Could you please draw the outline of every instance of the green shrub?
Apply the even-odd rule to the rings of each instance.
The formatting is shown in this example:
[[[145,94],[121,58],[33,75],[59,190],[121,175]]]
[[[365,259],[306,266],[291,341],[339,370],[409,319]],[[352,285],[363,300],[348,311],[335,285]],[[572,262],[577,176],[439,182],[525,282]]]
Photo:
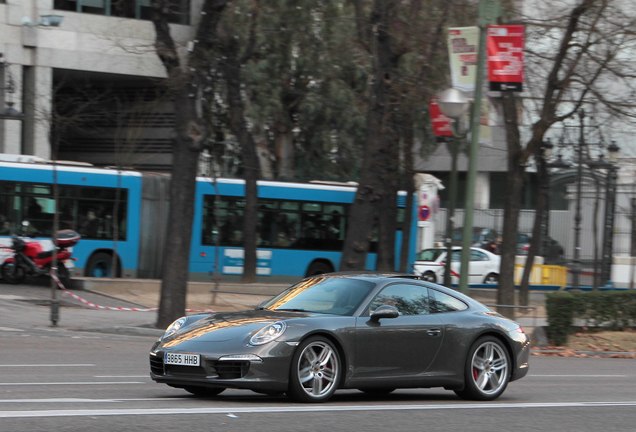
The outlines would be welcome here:
[[[567,337],[571,333],[576,320],[581,320],[584,326],[615,330],[619,330],[636,326],[636,290],[628,291],[605,291],[583,292],[561,292],[549,293],[546,297],[546,309],[548,317],[548,325],[547,334],[551,342],[557,345],[564,345],[567,341]]]
[[[567,341],[567,336],[571,333],[573,321],[575,305],[574,296],[568,292],[558,292],[554,293],[549,293],[546,297],[546,308],[548,323],[547,335],[549,340],[556,345],[564,345]]]

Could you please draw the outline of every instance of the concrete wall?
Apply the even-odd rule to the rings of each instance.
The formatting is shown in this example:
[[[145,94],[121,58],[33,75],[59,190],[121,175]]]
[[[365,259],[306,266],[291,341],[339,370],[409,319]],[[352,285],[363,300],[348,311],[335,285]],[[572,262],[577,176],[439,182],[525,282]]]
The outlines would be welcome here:
[[[5,99],[15,101],[14,107],[26,114],[23,121],[5,120],[0,132],[0,152],[32,154],[46,158],[50,157],[49,131],[52,91],[52,71],[57,68],[70,70],[105,73],[126,76],[165,77],[165,71],[154,51],[154,29],[150,21],[53,10],[53,0],[7,0],[6,4],[0,4],[0,51],[5,61],[5,74],[9,74],[16,83],[16,93],[4,95]],[[193,27],[181,25],[171,25],[172,34],[181,51],[185,53],[188,40],[192,39]],[[63,21],[59,27],[39,25],[40,17],[48,14],[63,15]],[[192,0],[191,10],[198,10],[202,0]],[[193,21],[200,14],[192,13]]]

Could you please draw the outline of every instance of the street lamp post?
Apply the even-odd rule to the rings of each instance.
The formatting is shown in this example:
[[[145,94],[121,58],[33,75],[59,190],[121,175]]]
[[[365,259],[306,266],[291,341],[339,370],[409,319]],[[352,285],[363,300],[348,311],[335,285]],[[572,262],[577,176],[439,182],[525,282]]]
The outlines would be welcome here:
[[[608,159],[606,162],[601,156],[600,160],[589,166],[606,170],[606,187],[605,192],[606,198],[605,203],[601,262],[600,281],[601,286],[607,285],[611,278],[612,255],[613,249],[613,231],[614,227],[617,187],[617,174],[618,168],[616,162],[620,149],[613,140],[607,148],[608,154]]]
[[[575,237],[573,257],[573,265],[572,269],[573,281],[572,285],[574,289],[578,289],[580,285],[581,264],[580,257],[580,237],[582,216],[581,213],[582,189],[582,178],[583,174],[582,170],[583,164],[583,148],[585,144],[584,125],[585,113],[583,109],[578,111],[579,123],[579,140],[577,148],[577,163],[576,186],[576,192],[575,215],[574,219],[575,225],[574,229],[575,233]]]
[[[452,119],[452,125],[453,139],[450,146],[451,158],[451,171],[449,193],[449,207],[447,210],[445,239],[446,253],[445,267],[443,284],[446,286],[451,286],[452,243],[452,237],[454,225],[453,220],[456,202],[457,186],[457,163],[458,149],[460,141],[464,139],[466,135],[462,130],[461,124],[471,103],[463,92],[453,87],[442,92],[438,96],[438,104],[443,114]]]

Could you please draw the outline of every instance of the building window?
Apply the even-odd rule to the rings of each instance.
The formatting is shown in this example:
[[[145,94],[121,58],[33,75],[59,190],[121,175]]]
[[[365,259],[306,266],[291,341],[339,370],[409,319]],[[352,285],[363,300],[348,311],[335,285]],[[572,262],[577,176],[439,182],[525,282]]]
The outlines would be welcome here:
[[[82,13],[87,13],[121,17],[138,19],[149,20],[151,13],[151,0],[54,0],[54,9],[72,11]],[[169,22],[174,23],[188,25],[190,22],[190,0],[169,0],[170,7]],[[0,0],[0,4],[5,1]]]

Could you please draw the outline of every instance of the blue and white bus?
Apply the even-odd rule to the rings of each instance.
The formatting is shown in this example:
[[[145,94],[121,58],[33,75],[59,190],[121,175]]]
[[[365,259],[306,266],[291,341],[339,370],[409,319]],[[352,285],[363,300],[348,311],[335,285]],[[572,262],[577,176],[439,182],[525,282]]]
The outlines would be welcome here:
[[[347,227],[350,206],[355,197],[356,189],[354,185],[326,183],[299,183],[268,181],[258,181],[257,263],[257,275],[272,277],[299,277],[338,270]],[[243,180],[198,178],[190,270],[193,275],[204,276],[215,270],[225,275],[242,275],[243,256],[242,241],[242,221],[245,202]],[[416,224],[412,223],[408,262],[412,264],[415,256]],[[403,221],[406,202],[406,193],[399,193],[398,198],[398,226]],[[366,265],[366,269],[375,269],[377,242],[372,242]],[[395,252],[398,263],[402,236],[401,229],[397,234]],[[412,206],[412,220],[416,220],[416,209]]]
[[[79,232],[83,237],[73,249],[76,276],[113,276],[151,278],[160,278],[169,198],[169,176],[165,174],[147,173],[52,163],[33,158],[25,162],[7,162],[0,160],[0,240],[5,245],[21,222],[28,219],[34,237],[43,240],[51,237],[55,207],[53,185],[57,183],[59,229],[70,228]],[[338,270],[345,237],[350,206],[355,196],[355,185],[341,184],[258,181],[257,276],[269,279],[295,279],[313,274]],[[242,234],[245,184],[241,179],[214,179],[199,177],[196,184],[195,207],[189,269],[191,280],[209,280],[214,273],[230,278],[240,276],[243,270],[243,241]],[[412,222],[409,237],[408,268],[414,262],[418,227]],[[406,210],[406,193],[397,196],[399,226]],[[373,241],[366,265],[367,269],[374,269],[376,260],[375,245]],[[397,232],[395,248],[397,263],[401,248],[402,230]],[[416,205],[410,209],[412,220],[416,220]]]
[[[128,277],[136,276],[139,265],[140,247],[140,221],[142,178],[141,173],[96,168],[77,164],[69,165],[62,163],[51,164],[40,158],[3,155],[0,159],[0,241],[2,245],[10,245],[10,236],[15,233],[27,234],[38,240],[47,240],[51,238],[55,209],[59,212],[59,229],[74,229],[83,236],[73,250],[76,274],[105,276],[112,267],[115,256],[120,275]],[[57,192],[58,202],[56,207],[54,201],[54,184],[58,185]],[[21,225],[25,221],[29,222],[27,233],[23,232]]]

